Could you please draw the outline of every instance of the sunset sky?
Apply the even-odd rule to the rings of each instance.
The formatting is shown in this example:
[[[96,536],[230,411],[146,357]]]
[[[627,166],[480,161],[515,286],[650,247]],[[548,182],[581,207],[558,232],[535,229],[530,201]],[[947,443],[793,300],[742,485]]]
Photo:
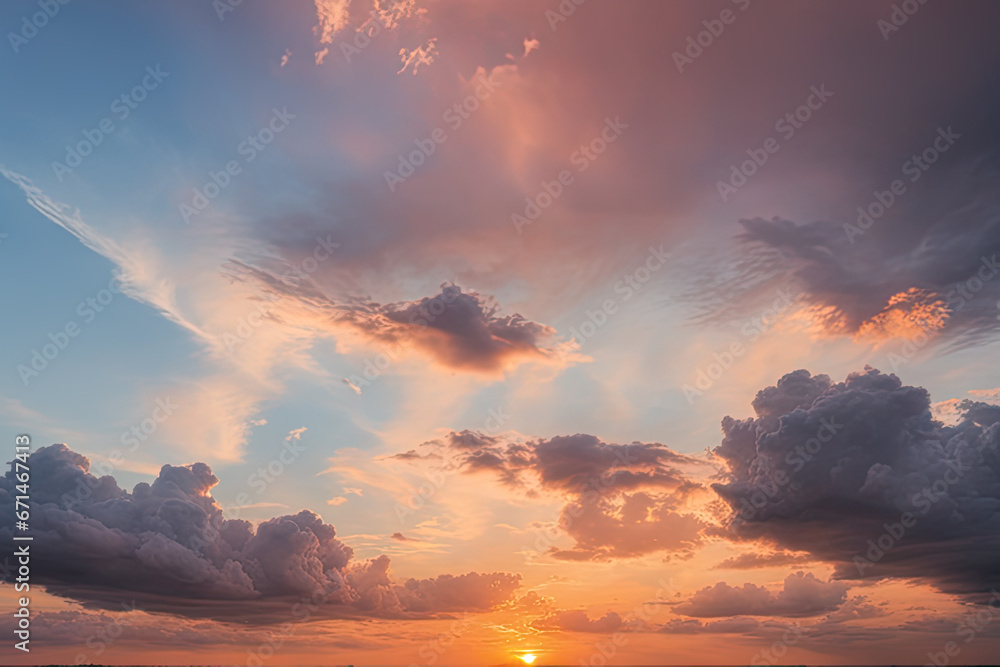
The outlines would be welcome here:
[[[1000,5],[984,1],[306,0],[97,1],[17,0],[0,4],[3,123],[0,129],[1,426],[12,458],[16,434],[31,435],[31,653],[14,648],[14,547],[4,549],[0,662],[179,664],[601,664],[984,663],[1000,656],[1000,41]],[[16,475],[0,478],[0,541],[13,545]]]

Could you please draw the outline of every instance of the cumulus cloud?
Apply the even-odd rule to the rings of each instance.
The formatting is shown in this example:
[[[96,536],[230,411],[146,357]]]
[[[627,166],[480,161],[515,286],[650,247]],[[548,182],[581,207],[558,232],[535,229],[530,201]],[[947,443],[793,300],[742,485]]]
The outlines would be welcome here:
[[[760,391],[753,402],[756,418],[723,420],[724,440],[713,452],[728,465],[727,480],[712,487],[729,504],[728,531],[733,538],[763,540],[790,550],[805,552],[836,565],[836,579],[899,577],[924,580],[943,592],[982,602],[1000,582],[1000,572],[995,555],[1000,545],[1000,407],[970,401],[957,425],[947,426],[933,419],[927,390],[902,384],[898,378],[869,368],[838,383],[802,370],[785,375],[776,385]]]
[[[489,609],[508,601],[520,584],[520,575],[504,573],[483,574],[471,573],[456,575],[445,574],[429,579],[410,579],[400,584],[395,583],[389,575],[390,558],[383,555],[358,564],[347,570],[346,576],[351,588],[359,593],[359,598],[352,604],[359,609],[375,612],[393,611],[397,613],[411,612],[426,613],[435,613],[443,611],[481,611]]]
[[[693,618],[674,618],[658,627],[657,632],[672,634],[738,634],[765,639],[771,642],[779,639],[789,645],[801,643],[839,643],[861,641],[887,640],[904,630],[905,626],[875,628],[857,625],[852,622],[887,616],[886,603],[875,605],[869,602],[866,597],[858,595],[848,599],[835,609],[815,621],[798,617],[763,618],[751,616],[740,616],[704,621]],[[953,622],[949,631],[953,632],[956,626]]]
[[[288,615],[292,600],[306,595],[323,601],[324,615],[427,615],[441,612],[486,610],[506,601],[520,585],[520,575],[503,573],[450,575],[402,581],[390,577],[388,556],[354,562],[352,549],[336,538],[336,529],[309,510],[264,521],[255,528],[248,520],[227,519],[209,492],[219,481],[205,463],[163,467],[154,483],[138,483],[131,493],[121,489],[112,477],[90,475],[90,460],[61,444],[38,449],[29,459],[32,478],[33,563],[37,563],[37,581],[56,594],[98,604],[112,604],[115,600],[136,599],[144,609],[192,616],[237,617],[247,615],[268,623],[274,614]],[[15,480],[13,469],[0,479],[0,507],[4,507],[0,536],[13,536]]]
[[[844,602],[849,585],[838,581],[823,582],[810,573],[796,572],[786,577],[782,590],[774,593],[763,587],[748,583],[742,586],[730,586],[724,582],[699,590],[687,601],[674,608],[677,613],[696,617],[764,616],[779,616],[788,617],[815,616],[834,610]]]
[[[642,488],[662,488],[677,489],[689,481],[680,466],[699,464],[696,459],[674,451],[659,443],[639,443],[621,444],[605,443],[594,435],[580,434],[535,440],[524,443],[506,441],[500,437],[467,431],[449,433],[444,442],[445,446],[457,453],[457,460],[469,467],[492,467],[517,484],[527,483],[529,477],[547,490],[581,492],[588,487],[596,489],[632,490]],[[488,465],[477,463],[487,457],[497,463]]]
[[[702,541],[701,531],[705,526],[703,520],[687,510],[683,494],[654,494],[637,492],[620,494],[620,498],[583,498],[570,502],[560,513],[560,526],[576,541],[575,548],[551,552],[555,558],[567,560],[601,560],[639,556],[660,551],[675,552],[689,552]]]
[[[850,598],[842,605],[822,619],[821,625],[843,624],[851,621],[868,619],[881,617],[890,614],[886,608],[889,603],[883,602],[878,605],[870,603],[866,597],[858,595]]]
[[[501,368],[507,360],[517,357],[549,356],[555,353],[554,349],[546,348],[546,344],[555,334],[554,328],[526,320],[518,314],[499,315],[500,306],[493,300],[473,292],[463,293],[459,286],[445,284],[438,295],[414,301],[386,305],[368,304],[345,315],[346,320],[373,337],[392,343],[408,338],[443,364],[454,368],[489,371]]]
[[[1000,388],[981,390],[970,390],[965,393],[973,398],[959,398],[949,399],[931,404],[932,413],[935,419],[950,425],[955,425],[961,421],[963,416],[976,402],[994,404],[1000,404]]]
[[[659,551],[687,551],[700,542],[700,531],[706,524],[690,510],[690,497],[703,488],[689,478],[688,470],[705,466],[702,461],[676,452],[659,443],[607,444],[593,435],[581,434],[520,442],[470,431],[451,432],[442,440],[433,442],[447,458],[442,465],[456,467],[466,474],[485,473],[494,475],[505,485],[526,491],[530,496],[545,493],[556,494],[565,501],[558,520],[559,528],[575,540],[572,549],[560,549],[551,544],[543,550],[556,558],[566,560],[605,560],[609,558],[631,557]]]

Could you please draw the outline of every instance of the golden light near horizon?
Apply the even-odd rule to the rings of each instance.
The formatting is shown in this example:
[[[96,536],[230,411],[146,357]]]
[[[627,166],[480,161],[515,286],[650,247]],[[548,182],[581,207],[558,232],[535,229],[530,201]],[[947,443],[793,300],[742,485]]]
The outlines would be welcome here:
[[[533,654],[526,654],[519,656],[520,660],[529,665],[533,664],[536,660],[537,656]]]

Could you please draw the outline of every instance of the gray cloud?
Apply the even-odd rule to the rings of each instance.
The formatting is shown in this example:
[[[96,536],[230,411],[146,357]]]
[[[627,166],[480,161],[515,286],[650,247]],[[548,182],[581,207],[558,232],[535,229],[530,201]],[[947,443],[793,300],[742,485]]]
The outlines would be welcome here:
[[[1000,329],[997,305],[1000,295],[1000,201],[986,205],[979,194],[972,194],[969,200],[954,201],[956,212],[932,224],[904,226],[885,222],[886,232],[872,227],[873,232],[849,242],[843,223],[823,221],[797,223],[777,218],[768,221],[760,218],[741,220],[744,230],[739,236],[741,260],[732,263],[736,271],[721,281],[699,281],[686,297],[710,307],[698,318],[703,321],[716,321],[754,313],[778,288],[791,286],[801,294],[802,303],[813,308],[814,317],[830,334],[871,336],[875,341],[896,335],[910,337],[923,328],[943,349],[954,349],[991,341]],[[899,317],[914,325],[911,334],[885,327],[887,319]],[[927,214],[915,206],[898,212],[909,220]],[[983,187],[992,196],[1000,182],[999,176]],[[910,293],[909,297],[890,303],[894,296]],[[938,312],[946,315],[941,323],[936,322]],[[933,309],[934,320],[924,317]]]
[[[742,617],[738,616],[728,619],[716,621],[703,622],[693,618],[672,619],[659,627],[658,632],[670,634],[727,634],[731,633],[738,634],[750,633],[760,628],[761,624],[757,619],[750,617]]]
[[[446,367],[474,372],[495,372],[524,359],[551,360],[562,355],[555,346],[555,328],[525,319],[520,314],[501,315],[501,308],[493,298],[446,283],[436,295],[412,301],[381,304],[366,297],[331,297],[312,277],[285,278],[282,263],[272,259],[259,265],[234,259],[227,264],[227,274],[233,279],[257,285],[271,305],[271,316],[277,321],[321,331],[336,325],[349,328],[372,342],[395,349],[402,347],[417,349]]]
[[[506,442],[499,438],[469,431],[448,434],[444,444],[458,454],[458,461],[474,468],[490,468],[502,473],[513,483],[522,483],[528,473],[545,489],[581,493],[587,489],[612,489],[617,491],[644,488],[660,488],[677,489],[689,481],[687,477],[678,466],[699,464],[696,459],[674,451],[659,443],[641,443],[621,444],[605,443],[594,435],[578,434],[522,443]]]
[[[810,562],[814,559],[807,554],[795,554],[784,552],[780,552],[768,554],[761,554],[750,552],[727,558],[711,569],[729,569],[742,570],[757,569]]]
[[[348,126],[383,140],[369,144],[379,158],[356,161],[354,172],[302,185],[304,195],[294,208],[267,213],[252,198],[241,203],[260,235],[285,250],[306,254],[314,236],[334,231],[343,241],[344,274],[375,275],[397,283],[419,271],[424,275],[458,276],[476,283],[543,285],[549,293],[578,297],[605,280],[635,247],[653,236],[686,234],[683,226],[716,184],[773,130],[775,121],[800,104],[811,85],[826,84],[836,96],[764,166],[731,203],[732,217],[701,216],[712,242],[729,235],[738,216],[782,215],[781,208],[828,203],[836,234],[857,205],[869,202],[873,189],[885,189],[904,160],[927,144],[939,123],[953,123],[964,136],[952,151],[997,148],[995,84],[1000,55],[989,31],[998,18],[996,5],[972,0],[957,12],[928,3],[887,45],[875,24],[891,13],[890,3],[810,4],[796,9],[797,30],[773,35],[768,29],[785,18],[784,7],[759,2],[738,15],[737,25],[680,74],[673,58],[705,18],[699,5],[649,2],[604,7],[572,15],[576,30],[559,36],[566,49],[538,49],[517,66],[490,103],[518,108],[529,99],[540,118],[559,118],[558,131],[493,120],[462,126],[463,139],[438,152],[404,185],[388,196],[381,174],[441,119],[438,106],[396,116],[391,124],[372,114],[366,95],[336,100]],[[521,51],[523,35],[551,31],[544,16],[529,2],[506,2],[501,13],[470,6],[431,5],[428,19],[451,37],[452,55],[472,72],[476,65],[502,65],[505,54]],[[632,125],[614,148],[614,170],[600,165],[602,179],[587,180],[587,172],[545,212],[545,223],[530,226],[531,241],[498,224],[536,193],[538,183],[555,175],[579,144],[593,136],[611,107]],[[891,212],[901,220],[885,253],[890,261],[924,233],[924,218],[946,220],[913,191]],[[595,35],[624,35],[641,49],[614,49],[599,56],[588,51]],[[567,94],[540,99],[536,92],[551,71],[560,71]],[[383,109],[412,109],[404,89],[383,88]],[[433,74],[437,90],[447,90],[441,105],[466,93],[454,89],[454,77]],[[525,144],[517,164],[479,158]],[[377,79],[378,61],[357,62],[360,77]],[[914,188],[942,175],[939,163]],[[686,132],[661,131],[665,117]],[[944,36],[958,36],[970,48],[956,48]],[[628,224],[606,225],[611,211]],[[753,79],[755,87],[751,96],[739,82]],[[796,53],[796,58],[774,59],[771,53]],[[760,35],[769,35],[768,49],[760,49]],[[974,200],[962,196],[952,212]],[[973,156],[956,153],[956,163]]]
[[[797,617],[814,616],[832,611],[845,602],[848,584],[835,581],[823,582],[810,573],[796,572],[785,578],[783,589],[775,593],[763,587],[748,583],[742,586],[730,586],[724,582],[699,590],[687,601],[675,607],[677,613],[695,617],[768,616]]]
[[[544,618],[536,620],[531,624],[536,628],[546,630],[561,630],[571,632],[611,634],[623,626],[623,620],[618,613],[610,611],[600,618],[590,619],[584,610],[564,610],[555,612]]]
[[[449,460],[467,474],[485,472],[496,475],[503,483],[536,494],[543,491],[562,495],[566,501],[559,518],[560,528],[576,541],[572,549],[558,549],[551,545],[547,551],[555,558],[565,560],[603,560],[636,556],[659,551],[688,551],[701,540],[700,533],[705,523],[685,509],[690,495],[703,488],[690,480],[683,467],[704,466],[704,462],[674,451],[659,443],[612,444],[591,435],[579,434],[525,442],[510,442],[498,437],[464,431],[451,434],[438,444],[451,455]]]
[[[737,539],[762,540],[836,564],[836,578],[853,579],[896,577],[924,580],[944,592],[982,603],[1000,582],[1000,567],[995,555],[1000,546],[1000,407],[977,403],[967,403],[962,421],[949,427],[931,418],[929,394],[922,388],[902,385],[898,378],[870,368],[835,384],[825,375],[812,376],[804,369],[784,376],[775,386],[760,391],[752,404],[758,417],[740,421],[727,417],[723,422],[724,440],[714,451],[728,466],[727,480],[712,487],[729,504],[728,534]]]
[[[60,444],[38,449],[29,459],[32,476],[33,581],[45,585],[52,593],[115,609],[121,600],[137,600],[143,609],[193,616],[246,618],[255,622],[270,622],[288,615],[302,597],[322,601],[320,615],[424,615],[455,611],[482,611],[504,602],[519,586],[521,576],[504,573],[445,575],[429,579],[397,581],[389,575],[389,559],[384,556],[360,562],[352,561],[353,550],[337,538],[335,529],[309,510],[264,521],[255,528],[247,520],[227,519],[209,492],[219,482],[207,465],[164,466],[155,482],[137,484],[131,494],[119,488],[111,476],[91,476],[89,460]],[[0,538],[13,536],[15,480],[13,469],[0,479]]]

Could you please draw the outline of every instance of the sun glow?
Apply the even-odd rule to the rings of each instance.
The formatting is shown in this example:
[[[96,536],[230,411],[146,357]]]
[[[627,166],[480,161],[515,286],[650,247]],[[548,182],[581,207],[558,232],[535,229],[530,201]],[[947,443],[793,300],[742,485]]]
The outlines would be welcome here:
[[[519,657],[526,664],[530,665],[534,663],[537,657],[533,654],[526,654]]]

